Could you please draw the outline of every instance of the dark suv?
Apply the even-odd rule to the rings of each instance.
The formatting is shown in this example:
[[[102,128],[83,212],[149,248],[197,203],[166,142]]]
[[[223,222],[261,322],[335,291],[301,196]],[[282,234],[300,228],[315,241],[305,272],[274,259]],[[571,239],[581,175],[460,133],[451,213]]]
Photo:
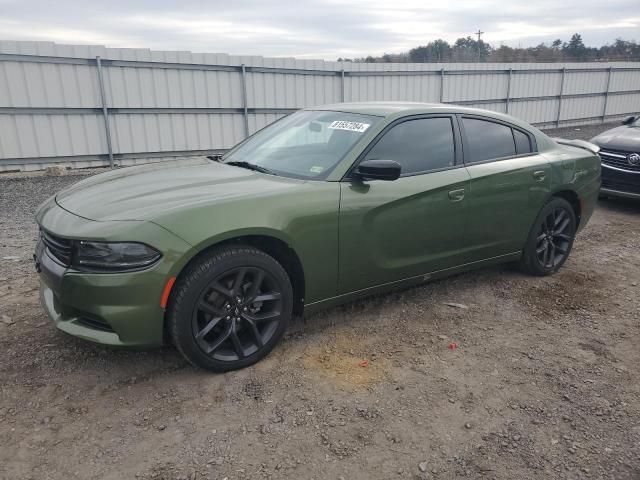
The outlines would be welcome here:
[[[640,115],[627,117],[623,122],[622,126],[606,131],[595,137],[590,141],[601,148],[599,153],[602,161],[602,182],[601,193],[605,196],[616,196],[640,199]]]

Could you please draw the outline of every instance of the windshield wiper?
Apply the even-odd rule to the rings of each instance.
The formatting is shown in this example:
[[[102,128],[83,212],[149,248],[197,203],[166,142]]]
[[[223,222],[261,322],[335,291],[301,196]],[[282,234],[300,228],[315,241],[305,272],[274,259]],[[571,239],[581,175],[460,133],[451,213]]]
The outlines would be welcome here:
[[[269,174],[274,174],[272,171],[264,167],[244,161],[231,161],[224,164],[230,165],[248,169],[262,173]]]

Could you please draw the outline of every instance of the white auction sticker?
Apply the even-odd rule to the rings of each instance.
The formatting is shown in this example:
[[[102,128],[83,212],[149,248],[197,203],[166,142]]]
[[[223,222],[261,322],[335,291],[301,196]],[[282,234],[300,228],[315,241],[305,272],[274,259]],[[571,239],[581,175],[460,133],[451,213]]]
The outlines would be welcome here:
[[[369,128],[370,124],[348,121],[334,121],[329,125],[328,129],[335,129],[351,131],[361,133],[365,132]]]

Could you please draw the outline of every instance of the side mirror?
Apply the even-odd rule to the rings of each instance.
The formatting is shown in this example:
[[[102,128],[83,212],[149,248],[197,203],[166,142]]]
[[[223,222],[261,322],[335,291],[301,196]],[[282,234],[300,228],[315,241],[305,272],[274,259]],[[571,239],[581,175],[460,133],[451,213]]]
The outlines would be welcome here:
[[[401,168],[400,164],[392,160],[365,160],[359,164],[355,171],[355,176],[364,180],[381,180],[392,181],[398,179],[401,173]]]
[[[626,117],[622,122],[623,125],[629,125],[635,122],[635,120],[639,117],[633,116],[628,116],[630,117]]]

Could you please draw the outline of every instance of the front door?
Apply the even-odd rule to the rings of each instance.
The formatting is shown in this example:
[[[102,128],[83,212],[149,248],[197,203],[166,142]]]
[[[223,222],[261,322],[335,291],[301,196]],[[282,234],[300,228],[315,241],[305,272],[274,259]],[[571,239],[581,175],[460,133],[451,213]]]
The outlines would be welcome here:
[[[344,294],[454,266],[459,262],[466,220],[469,176],[461,161],[460,141],[451,116],[424,116],[404,119],[385,129],[364,154],[362,160],[379,159],[398,161],[402,169],[401,177],[394,181],[364,181],[356,179],[341,182],[339,258],[339,293]]]

